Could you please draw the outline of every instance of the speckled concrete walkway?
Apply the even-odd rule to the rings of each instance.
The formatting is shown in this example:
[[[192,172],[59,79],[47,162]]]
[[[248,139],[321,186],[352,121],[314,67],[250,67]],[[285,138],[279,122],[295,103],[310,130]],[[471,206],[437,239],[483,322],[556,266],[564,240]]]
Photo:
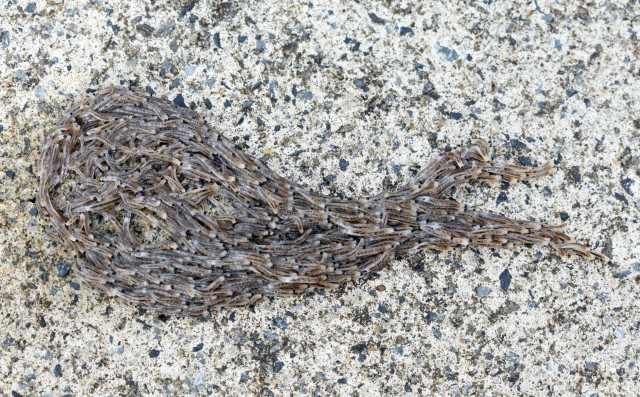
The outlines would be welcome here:
[[[552,1],[360,1],[267,2],[171,1],[141,2],[9,1],[0,4],[0,396],[144,396],[171,395],[342,396],[449,395],[512,396],[631,396],[639,393],[640,375],[640,156],[640,6],[637,1],[556,2]],[[554,159],[558,172],[538,182],[508,187],[476,185],[457,190],[453,197],[516,217],[570,223],[568,233],[606,254],[605,263],[559,257],[544,247],[497,253],[487,249],[422,254],[394,262],[376,277],[329,293],[270,301],[250,309],[214,311],[205,319],[174,318],[144,311],[101,296],[77,280],[69,269],[70,253],[46,229],[34,206],[37,184],[36,165],[45,132],[74,100],[111,83],[139,87],[195,109],[234,142],[279,173],[323,193],[360,197],[398,186],[438,154],[482,136],[492,144],[497,158],[528,164]]]

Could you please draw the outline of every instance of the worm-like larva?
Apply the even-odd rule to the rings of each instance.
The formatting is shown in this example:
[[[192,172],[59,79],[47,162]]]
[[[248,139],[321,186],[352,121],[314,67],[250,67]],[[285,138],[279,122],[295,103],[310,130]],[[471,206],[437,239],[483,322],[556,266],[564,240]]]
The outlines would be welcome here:
[[[166,313],[200,315],[213,306],[234,307],[247,305],[268,297],[302,293],[317,288],[330,289],[346,281],[357,279],[382,268],[391,257],[426,250],[470,246],[509,248],[520,245],[549,244],[561,254],[575,254],[589,258],[604,258],[561,232],[565,225],[552,226],[536,222],[510,219],[498,214],[477,210],[445,197],[452,187],[472,181],[526,181],[550,174],[550,163],[537,168],[488,162],[485,142],[477,141],[465,149],[451,151],[418,173],[405,188],[358,201],[316,194],[273,173],[268,167],[244,153],[191,110],[120,87],[111,87],[72,107],[45,140],[39,166],[38,206],[74,253],[74,269],[76,276],[112,296]]]

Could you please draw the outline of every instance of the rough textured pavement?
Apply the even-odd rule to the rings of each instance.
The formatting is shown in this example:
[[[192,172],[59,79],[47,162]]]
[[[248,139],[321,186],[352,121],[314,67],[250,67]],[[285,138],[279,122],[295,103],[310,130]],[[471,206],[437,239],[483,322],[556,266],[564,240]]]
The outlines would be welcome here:
[[[640,357],[640,49],[640,4],[636,1],[551,2],[375,1],[252,2],[186,1],[125,2],[9,1],[0,4],[0,394],[13,396],[254,395],[258,396],[527,395],[631,396],[638,392]],[[249,309],[213,311],[207,318],[176,318],[141,310],[101,295],[75,279],[67,249],[46,229],[34,206],[37,161],[45,132],[74,101],[112,83],[141,88],[200,112],[211,125],[279,173],[320,192],[359,198],[399,186],[437,155],[481,136],[491,143],[496,158],[524,164],[555,160],[556,174],[535,183],[506,186],[475,185],[456,190],[452,197],[515,217],[569,224],[568,233],[608,256],[604,263],[557,257],[550,249],[537,247],[507,253],[483,249],[426,253],[394,261],[373,279],[347,285],[337,291],[270,301]]]

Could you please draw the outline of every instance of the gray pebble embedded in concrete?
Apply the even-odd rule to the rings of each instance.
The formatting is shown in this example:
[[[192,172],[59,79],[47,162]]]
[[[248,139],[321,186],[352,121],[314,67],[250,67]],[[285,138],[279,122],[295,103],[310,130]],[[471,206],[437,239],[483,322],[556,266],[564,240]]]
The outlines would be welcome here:
[[[476,289],[476,295],[481,298],[486,296],[491,292],[491,288],[490,288],[486,286],[481,286]]]
[[[56,265],[56,267],[57,273],[59,277],[66,277],[69,273],[71,269],[71,265],[69,263],[65,262],[61,262]]]
[[[508,290],[511,283],[512,277],[512,276],[507,268],[499,275],[500,287],[501,289],[506,292]]]

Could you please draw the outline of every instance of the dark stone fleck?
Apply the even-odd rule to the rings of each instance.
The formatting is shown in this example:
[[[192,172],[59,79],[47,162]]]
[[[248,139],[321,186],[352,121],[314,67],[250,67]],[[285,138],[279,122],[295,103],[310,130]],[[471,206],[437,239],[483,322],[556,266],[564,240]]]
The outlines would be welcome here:
[[[182,94],[179,94],[174,98],[173,103],[177,106],[178,106],[186,108],[186,105],[183,97]]]
[[[412,34],[413,34],[413,30],[409,27],[401,27],[400,30],[400,36],[403,36],[411,33]]]
[[[589,11],[585,7],[579,6],[577,8],[577,14],[580,19],[584,20],[588,20],[590,16],[589,15]]]
[[[587,372],[594,372],[598,370],[599,364],[596,362],[587,362],[585,368]]]
[[[82,288],[81,287],[79,283],[72,281],[70,281],[69,284],[70,287],[75,290],[78,291]]]
[[[328,130],[326,130],[322,138],[319,142],[319,144],[322,144],[326,142],[332,135],[333,134],[332,131]]]
[[[624,204],[628,204],[626,197],[621,194],[616,192],[615,194],[614,192],[614,198],[615,198],[619,201],[623,202]]]
[[[430,324],[437,321],[438,320],[438,316],[435,312],[431,311],[430,310],[427,314],[426,318],[427,320],[427,324]]]
[[[523,157],[520,159],[520,163],[525,166],[533,166],[534,163],[532,158],[530,157]]]
[[[203,343],[201,343],[197,344],[197,345],[193,347],[192,351],[195,352],[201,351],[203,348]]]
[[[58,276],[61,277],[65,277],[69,274],[71,267],[69,263],[65,262],[59,262],[56,267]]]
[[[298,149],[290,154],[289,157],[293,157],[293,158],[297,157],[301,154],[307,151],[303,149]]]
[[[207,98],[205,98],[204,101],[204,103],[207,109],[212,109],[212,105],[211,101]]]
[[[239,36],[238,37],[238,41],[239,43],[243,43],[247,40],[247,36],[241,35]]]
[[[569,219],[569,215],[565,212],[560,212],[559,214],[560,218],[563,222],[568,220]]]
[[[617,278],[624,278],[630,275],[631,273],[631,271],[630,270],[626,270],[618,273],[616,275]]]
[[[422,94],[424,95],[428,95],[435,90],[435,86],[434,85],[431,81],[427,81],[423,86],[422,90]]]
[[[512,149],[516,150],[523,149],[528,149],[528,146],[524,143],[521,141],[517,139],[513,139],[510,141]]]
[[[345,171],[347,168],[349,164],[349,162],[348,161],[344,159],[340,159],[339,162],[339,167],[341,171]]]
[[[151,349],[149,352],[149,357],[154,358],[158,357],[160,353],[160,351],[156,349]]]
[[[5,172],[7,177],[13,180],[14,179],[16,174],[15,173],[14,171],[10,170],[9,170]]]
[[[136,27],[138,31],[140,31],[144,36],[149,37],[152,35],[155,30],[152,26],[146,23],[139,25]]]
[[[500,282],[500,287],[503,291],[507,291],[510,285],[512,278],[512,277],[508,269],[506,269],[500,274],[499,278]]]
[[[462,114],[458,112],[448,112],[447,115],[451,118],[455,120],[460,120],[462,118]]]
[[[438,328],[433,328],[433,334],[436,339],[440,340],[442,336],[441,330]]]
[[[8,31],[3,31],[0,35],[0,42],[1,42],[3,47],[5,48],[9,47],[10,43],[10,32]]]
[[[577,93],[577,91],[576,90],[568,89],[566,92],[567,97],[570,98],[576,95]]]
[[[217,31],[215,34],[214,32],[213,39],[214,43],[217,48],[222,48],[221,45],[220,35]]]
[[[197,2],[197,0],[195,0],[189,3],[185,6],[181,8],[179,14],[181,17],[192,11]]]
[[[8,336],[3,340],[2,347],[6,349],[7,348],[14,342],[14,339],[12,337]]]
[[[480,298],[487,296],[491,291],[491,290],[489,287],[485,286],[481,286],[476,289],[476,295]]]
[[[146,86],[145,88],[146,92],[150,95],[154,95],[155,93],[155,92],[151,86]]]
[[[57,364],[54,368],[53,372],[56,377],[60,377],[62,376],[61,365],[59,364]]]
[[[285,319],[279,316],[278,316],[274,318],[273,323],[276,327],[281,329],[286,330],[288,327],[288,325]]]
[[[46,321],[45,321],[44,317],[41,316],[39,320],[39,325],[41,328],[45,328],[47,325]]]
[[[25,12],[28,13],[34,13],[34,12],[36,8],[36,4],[37,3],[32,2],[28,3],[25,9]]]
[[[496,200],[496,204],[500,204],[508,199],[507,198],[506,192],[503,191],[502,193],[501,191]]]
[[[223,105],[225,108],[229,108],[232,104],[232,102],[231,101],[227,99],[227,100],[224,101]]]
[[[562,43],[559,39],[555,39],[553,46],[560,52],[562,52]]]
[[[345,134],[355,129],[355,126],[351,124],[345,124],[347,125],[343,125],[336,130],[336,134]]]
[[[438,52],[439,53],[444,56],[445,60],[448,61],[453,61],[458,59],[460,57],[455,49],[451,49],[447,47],[441,46],[438,44],[436,44],[436,48]]]
[[[369,16],[374,23],[381,24],[385,24],[386,22],[386,20],[377,16],[375,13],[371,12],[370,11]]]
[[[22,395],[21,394],[17,392],[12,390],[12,394],[11,392],[12,397],[22,397]]]
[[[33,216],[37,216],[38,214],[38,212],[36,208],[32,208],[29,210],[29,214]]]
[[[347,379],[345,378],[339,378],[337,382],[339,383],[337,384],[347,384]]]
[[[570,173],[571,177],[574,182],[579,183],[581,182],[581,176],[580,172],[579,167],[575,166],[573,167],[571,167]]]
[[[284,363],[280,361],[278,361],[274,364],[273,370],[277,373],[281,371],[284,366]]]
[[[635,183],[635,181],[629,178],[627,178],[620,181],[623,188],[629,195],[634,196],[634,195],[630,188],[631,188],[631,185]]]
[[[429,78],[429,74],[427,69],[425,65],[420,63],[416,63],[414,67],[414,69],[421,80],[424,80]]]
[[[313,98],[313,94],[309,91],[307,90],[303,90],[298,93],[298,97],[302,100],[307,101],[312,99]]]

